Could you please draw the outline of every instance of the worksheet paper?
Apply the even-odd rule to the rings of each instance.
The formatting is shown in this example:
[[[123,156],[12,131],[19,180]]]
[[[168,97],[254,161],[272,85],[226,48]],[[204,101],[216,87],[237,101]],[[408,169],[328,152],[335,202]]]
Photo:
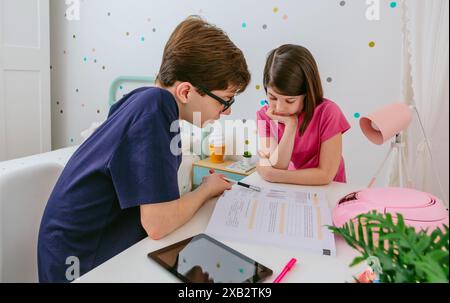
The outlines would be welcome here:
[[[299,250],[307,250],[329,256],[335,256],[336,252],[334,234],[326,227],[332,224],[331,213],[324,193],[319,191],[311,191],[276,189],[264,189],[260,192],[254,191],[234,185],[232,190],[225,192],[219,199],[208,225],[206,233],[220,240],[233,240],[248,243],[260,244]]]

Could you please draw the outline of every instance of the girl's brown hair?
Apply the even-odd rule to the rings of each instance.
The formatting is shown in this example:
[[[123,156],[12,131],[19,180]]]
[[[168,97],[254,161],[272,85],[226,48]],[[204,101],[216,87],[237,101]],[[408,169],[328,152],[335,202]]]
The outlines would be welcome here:
[[[249,83],[251,78],[246,61],[242,52],[229,38],[224,31],[215,26],[208,23],[196,16],[191,16],[180,24],[175,29],[165,47],[163,55],[162,62],[157,79],[163,86],[168,87],[172,86],[176,81],[183,81],[190,82],[194,85],[200,85],[208,90],[224,90],[230,87],[235,87],[241,92],[245,90]]]
[[[300,135],[303,135],[312,119],[315,109],[323,100],[323,90],[317,64],[313,56],[310,51],[302,46],[287,44],[271,51],[268,57],[264,71],[264,86],[266,93],[269,86],[279,94],[287,96],[293,96],[306,95],[304,107],[304,119],[299,129]]]

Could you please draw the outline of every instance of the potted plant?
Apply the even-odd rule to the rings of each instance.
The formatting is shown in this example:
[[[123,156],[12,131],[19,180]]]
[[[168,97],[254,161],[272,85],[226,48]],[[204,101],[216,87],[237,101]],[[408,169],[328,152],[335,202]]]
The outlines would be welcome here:
[[[252,153],[249,151],[248,150],[249,140],[245,140],[245,150],[243,156],[243,161],[242,161],[244,165],[249,166],[251,165],[252,159]]]
[[[355,258],[349,266],[355,266],[371,258],[377,258],[381,267],[382,271],[379,275],[379,281],[383,283],[416,283],[420,282],[449,283],[449,230],[448,226],[431,231],[425,230],[417,231],[412,227],[407,226],[402,215],[397,213],[395,221],[390,213],[380,214],[374,211],[370,213],[361,215],[346,224],[341,228],[329,226],[330,230],[344,239],[350,246],[359,251],[361,255]]]
[[[243,155],[243,163],[247,165],[250,165],[252,161],[252,155],[250,151],[245,151]]]

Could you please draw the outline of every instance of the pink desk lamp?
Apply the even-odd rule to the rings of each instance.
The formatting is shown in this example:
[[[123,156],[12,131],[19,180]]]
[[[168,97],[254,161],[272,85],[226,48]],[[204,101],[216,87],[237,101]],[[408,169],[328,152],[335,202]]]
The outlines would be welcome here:
[[[402,141],[401,133],[407,129],[411,123],[412,119],[412,112],[410,107],[403,103],[395,103],[386,106],[365,117],[361,118],[360,125],[362,131],[369,140],[375,144],[381,145],[395,136],[395,140],[392,142],[388,153],[375,175],[371,180],[368,187],[371,188],[393,152],[396,151],[398,159],[398,165],[400,181],[401,186],[404,187],[403,176],[406,176],[406,185],[411,186],[411,182],[408,175],[406,159],[404,152],[404,144]]]
[[[383,163],[370,182],[368,188],[348,195],[341,199],[333,211],[333,225],[340,227],[360,214],[367,213],[373,210],[383,213],[391,213],[395,217],[396,213],[401,213],[405,219],[405,223],[416,228],[433,230],[434,228],[449,224],[448,211],[441,201],[432,195],[409,188],[403,188],[404,184],[403,180],[405,176],[407,186],[411,187],[412,183],[408,174],[401,133],[407,129],[412,120],[412,110],[416,110],[428,148],[431,156],[431,149],[416,107],[411,107],[403,103],[395,103],[384,107],[360,120],[361,129],[368,139],[375,144],[381,145],[392,138],[395,138]],[[395,150],[398,158],[398,166],[401,188],[371,188],[389,158]],[[443,191],[439,178],[437,179]]]

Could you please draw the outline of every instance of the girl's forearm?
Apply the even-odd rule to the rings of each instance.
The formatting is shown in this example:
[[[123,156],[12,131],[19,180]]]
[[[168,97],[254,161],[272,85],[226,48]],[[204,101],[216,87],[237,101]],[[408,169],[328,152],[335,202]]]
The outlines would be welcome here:
[[[271,178],[270,176],[270,181],[276,183],[281,183],[299,185],[314,186],[318,186],[327,185],[331,183],[335,177],[331,172],[321,168],[310,168],[312,169],[291,170],[293,171],[283,170],[274,169]]]
[[[271,152],[269,161],[274,168],[282,170],[287,170],[289,166],[291,159],[296,137],[297,127],[291,126],[286,126],[285,131],[281,140],[277,147]]]

